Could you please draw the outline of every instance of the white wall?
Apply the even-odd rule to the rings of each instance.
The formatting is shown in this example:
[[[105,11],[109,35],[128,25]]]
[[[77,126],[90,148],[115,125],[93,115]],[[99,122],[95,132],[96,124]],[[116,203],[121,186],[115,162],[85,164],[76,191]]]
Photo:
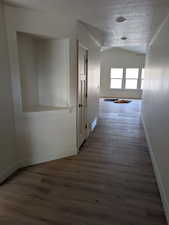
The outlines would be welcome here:
[[[5,24],[4,15],[3,4],[2,6],[0,2],[0,93],[1,91],[0,98],[0,108],[1,106],[0,113],[0,150],[1,154],[0,157],[0,182],[2,182],[4,178],[5,178],[15,169],[16,163],[16,159],[17,155],[15,145],[15,133],[14,128],[13,107],[11,91],[11,82],[10,78],[9,69],[8,54],[5,30]]]
[[[19,58],[19,65],[20,73],[21,87],[22,101],[23,109],[24,111],[28,111],[33,107],[38,105],[38,78],[37,74],[36,57],[36,43],[34,38],[25,34],[21,33],[17,33],[18,54]]]
[[[68,39],[62,40],[40,40],[39,42],[38,38],[36,41],[37,51],[38,56],[37,57],[38,82],[39,94],[39,105],[54,106],[66,106],[70,103],[68,102],[69,90],[69,41]]]
[[[118,48],[111,48],[113,49],[106,50],[101,53],[101,72],[100,91],[100,96],[103,97],[112,97],[131,98],[141,98],[142,94],[142,90],[119,90],[111,89],[110,86],[110,71],[111,67],[118,68],[124,67],[125,68],[137,68],[144,67],[145,61],[145,55],[132,52]]]
[[[65,92],[67,96],[67,100],[71,105],[64,107],[56,107],[54,110],[49,107],[46,111],[38,110],[35,112],[23,112],[22,105],[22,96],[20,78],[20,73],[17,40],[16,32],[22,32],[53,39],[66,38],[65,34],[70,38],[71,48],[75,42],[73,41],[73,37],[74,28],[73,23],[67,23],[56,15],[48,15],[44,13],[35,12],[35,11],[5,6],[5,12],[7,28],[10,64],[12,82],[15,117],[16,137],[17,147],[19,155],[18,163],[18,167],[24,166],[37,163],[68,156],[73,155],[77,153],[76,142],[76,95],[73,93],[77,91],[74,88],[74,83],[69,81],[76,81],[76,73],[73,73],[72,67],[68,80],[68,85],[66,82],[65,87],[66,87]],[[74,51],[65,54],[69,54],[68,59],[72,58],[71,54],[75,54]],[[48,85],[51,85],[51,79]],[[50,52],[46,53],[50,55]]]
[[[100,86],[100,48],[88,32],[88,30],[80,23],[78,23],[78,30],[77,37],[79,41],[84,47],[88,48],[88,121],[89,127],[92,127],[98,117],[99,98]]]
[[[95,42],[83,25],[76,26],[76,22],[68,21],[65,24],[65,19],[56,15],[50,15],[45,13],[41,13],[30,10],[6,6],[5,12],[7,28],[10,64],[12,83],[15,118],[16,140],[19,158],[18,159],[18,167],[25,166],[76,154],[77,152],[76,131],[77,89],[77,39],[89,49],[89,64],[88,87],[88,122],[91,127],[95,124],[98,116],[99,96],[100,74],[100,48]],[[51,100],[51,96],[56,96],[52,89],[58,89],[57,95],[62,95],[63,99],[56,100],[62,102],[65,100],[66,107],[57,107],[53,109],[48,108],[46,111],[40,110],[33,112],[24,112],[22,104],[22,95],[20,77],[19,57],[16,32],[21,32],[53,39],[65,39],[64,42],[60,41],[60,50],[54,41],[49,43],[41,41],[35,42],[39,49],[37,52],[41,57],[40,61],[36,61],[37,67],[43,67],[38,77],[38,84],[40,87],[41,104],[47,104]],[[57,70],[61,81],[53,79],[54,71],[56,73],[57,65],[62,63],[62,69]],[[61,90],[58,84],[60,82],[66,87]],[[33,52],[32,46],[28,52],[30,58]],[[48,94],[44,97],[41,90],[45,90]],[[69,65],[67,69],[63,68],[65,65]],[[42,71],[45,72],[42,80]],[[55,62],[54,58],[61,60]],[[54,48],[59,51],[53,52]],[[52,100],[49,105],[53,104],[53,98]],[[42,60],[43,56],[46,60]],[[49,60],[49,55],[52,60]],[[34,66],[32,66],[34,73]],[[31,61],[32,65],[35,64]],[[49,66],[49,61],[51,65]],[[46,68],[47,63],[48,67]]]
[[[143,114],[145,129],[148,142],[155,170],[161,193],[167,216],[168,216],[168,223],[169,221],[169,16],[162,25],[155,36],[149,48],[148,54],[146,58],[146,69],[144,89]]]

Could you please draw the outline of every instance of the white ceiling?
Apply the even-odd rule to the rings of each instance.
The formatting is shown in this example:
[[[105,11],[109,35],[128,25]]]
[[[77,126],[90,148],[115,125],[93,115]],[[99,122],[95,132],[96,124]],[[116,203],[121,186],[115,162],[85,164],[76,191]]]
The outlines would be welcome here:
[[[73,19],[82,21],[98,29],[104,36],[103,41],[103,48],[120,47],[128,49],[126,50],[131,50],[143,53],[146,51],[146,47],[155,32],[160,24],[168,13],[169,11],[169,0],[3,0],[7,3],[16,5],[20,7],[30,8],[32,9],[54,13],[60,12],[67,17],[68,20]],[[119,16],[124,16],[127,20],[122,23],[117,23],[115,19]],[[122,36],[126,36],[128,39],[124,41],[120,39]]]

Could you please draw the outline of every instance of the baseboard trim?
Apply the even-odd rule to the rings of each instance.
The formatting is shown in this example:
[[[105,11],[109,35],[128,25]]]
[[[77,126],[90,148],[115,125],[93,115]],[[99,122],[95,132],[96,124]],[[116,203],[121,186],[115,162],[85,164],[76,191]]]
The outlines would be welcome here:
[[[91,123],[90,128],[91,132],[93,132],[97,125],[98,120],[97,116]]]
[[[143,116],[142,114],[142,121],[144,129],[147,142],[151,158],[153,166],[154,171],[156,178],[160,194],[161,198],[165,213],[168,224],[169,225],[169,204],[167,200],[167,197],[165,189],[162,181],[160,172],[155,155],[154,154],[150,140],[148,133]]]

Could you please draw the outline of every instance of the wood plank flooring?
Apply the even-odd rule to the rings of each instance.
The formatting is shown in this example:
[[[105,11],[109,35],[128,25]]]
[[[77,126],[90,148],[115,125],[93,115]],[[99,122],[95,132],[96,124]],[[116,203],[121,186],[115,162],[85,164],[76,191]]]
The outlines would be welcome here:
[[[119,105],[101,100],[99,125],[82,148],[80,154],[77,156],[54,161],[25,169],[20,171],[0,187],[0,225],[167,225],[151,163],[140,117],[140,101],[135,101],[126,105]]]

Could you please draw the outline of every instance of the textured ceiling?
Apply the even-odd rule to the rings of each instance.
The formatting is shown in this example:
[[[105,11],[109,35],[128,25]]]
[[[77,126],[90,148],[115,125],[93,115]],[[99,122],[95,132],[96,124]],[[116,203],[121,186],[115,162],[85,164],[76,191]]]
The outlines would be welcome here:
[[[90,26],[97,28],[99,32],[102,32],[103,37],[103,46],[105,49],[111,47],[124,47],[129,50],[132,50],[140,52],[146,52],[146,47],[155,32],[162,21],[169,12],[169,0],[5,0],[5,2],[16,5],[20,7],[24,7],[33,9],[38,10],[52,12],[50,13],[60,12],[67,17],[68,20],[71,19],[79,20],[84,22]],[[127,20],[122,23],[117,23],[115,19],[119,16],[124,16]],[[127,37],[127,40],[120,40],[123,36]]]

